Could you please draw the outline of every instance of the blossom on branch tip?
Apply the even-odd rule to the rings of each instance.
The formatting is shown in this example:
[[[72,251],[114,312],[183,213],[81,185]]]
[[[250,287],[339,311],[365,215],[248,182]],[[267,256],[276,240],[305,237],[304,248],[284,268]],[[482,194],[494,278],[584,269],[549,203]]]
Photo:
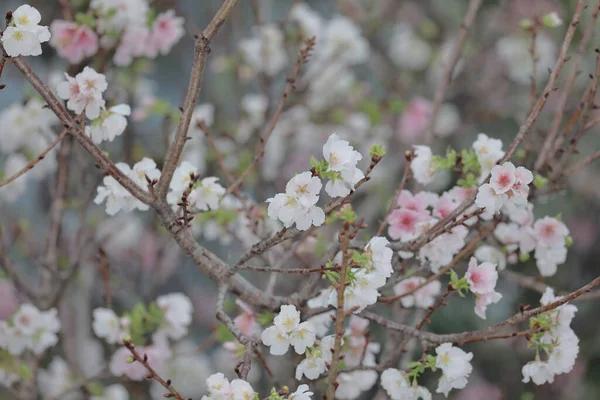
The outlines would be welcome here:
[[[50,26],[50,30],[52,34],[50,45],[56,49],[59,55],[65,58],[69,63],[74,64],[81,62],[84,58],[93,56],[97,53],[99,46],[99,40],[96,34],[91,28],[86,25],[77,23],[72,21],[60,20],[54,20]]]
[[[300,312],[292,305],[282,305],[279,314],[274,318],[273,325],[269,327],[262,332],[261,337],[263,344],[270,347],[270,352],[274,355],[282,355],[287,353],[290,343],[297,354],[304,354],[307,348],[312,346],[316,339],[316,335],[313,329],[313,324],[306,322],[300,322]]]
[[[41,44],[50,40],[51,34],[47,26],[40,26],[41,16],[38,10],[26,4],[17,8],[12,14],[12,19],[9,26],[4,31],[1,38],[4,49],[8,55],[12,57],[23,56],[37,56],[42,54]]]

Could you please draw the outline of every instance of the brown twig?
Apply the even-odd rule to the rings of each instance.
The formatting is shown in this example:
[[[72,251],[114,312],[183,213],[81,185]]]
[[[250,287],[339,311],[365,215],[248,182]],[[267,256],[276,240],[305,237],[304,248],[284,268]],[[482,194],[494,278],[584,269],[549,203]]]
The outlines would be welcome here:
[[[274,114],[272,119],[266,132],[263,136],[259,138],[259,142],[252,161],[242,173],[227,189],[224,196],[235,191],[244,181],[247,177],[257,166],[264,154],[266,145],[278,122],[289,95],[295,87],[295,83],[301,68],[308,60],[316,42],[314,37],[304,41],[305,47],[300,52],[292,71],[290,75],[286,80],[286,87],[283,93],[278,107]]]
[[[377,302],[390,303],[396,301],[402,298],[413,294],[418,290],[435,280],[439,279],[451,269],[455,267],[462,259],[468,256],[472,253],[483,238],[492,231],[494,230],[496,223],[495,223],[485,228],[476,236],[458,253],[454,257],[450,263],[442,268],[438,273],[432,275],[419,285],[407,292],[402,294],[388,297],[380,297]]]
[[[573,62],[569,77],[568,77],[566,86],[559,97],[557,109],[550,129],[545,139],[535,164],[535,170],[540,171],[544,166],[548,159],[548,157],[552,155],[551,150],[555,144],[555,140],[558,134],[560,125],[566,108],[569,95],[574,85],[576,79],[579,73],[579,68],[581,61],[583,55],[587,49],[594,32],[595,26],[600,10],[600,1],[598,1],[588,25],[581,40]]]
[[[183,106],[181,108],[181,114],[179,123],[177,127],[175,137],[167,153],[159,182],[157,186],[157,195],[164,202],[174,173],[178,165],[186,140],[194,108],[202,87],[202,76],[208,54],[210,53],[210,43],[220,28],[231,13],[238,0],[225,0],[211,21],[201,34],[196,36],[195,41],[194,59],[189,83]]]
[[[12,176],[7,178],[0,183],[0,187],[6,186],[8,184],[12,182],[27,172],[35,167],[39,162],[43,160],[48,153],[69,134],[69,130],[64,129],[58,137],[37,157],[29,163],[23,168]]]
[[[339,280],[335,286],[337,293],[337,306],[335,322],[335,333],[334,346],[332,352],[332,360],[329,368],[328,381],[328,386],[326,400],[333,400],[335,397],[335,392],[337,388],[337,382],[338,366],[340,358],[342,341],[344,334],[344,322],[346,315],[346,311],[344,308],[344,296],[346,288],[346,284],[347,272],[349,267],[351,255],[349,250],[350,232],[350,225],[347,221],[339,235],[339,240],[342,253],[342,263],[339,275]]]
[[[375,236],[381,236],[385,227],[389,222],[389,218],[392,213],[398,206],[397,202],[401,194],[405,187],[407,181],[410,174],[410,166],[412,157],[412,153],[408,153],[406,156],[406,160],[403,174],[402,179],[400,185],[396,191],[393,200],[379,226]]]
[[[135,362],[138,362],[144,366],[149,373],[146,377],[146,379],[153,379],[162,386],[170,392],[164,396],[174,398],[178,400],[186,400],[186,398],[179,393],[172,385],[170,379],[165,380],[150,366],[148,362],[148,358],[146,354],[140,355],[135,348],[135,345],[129,340],[123,340],[123,344],[130,352]]]

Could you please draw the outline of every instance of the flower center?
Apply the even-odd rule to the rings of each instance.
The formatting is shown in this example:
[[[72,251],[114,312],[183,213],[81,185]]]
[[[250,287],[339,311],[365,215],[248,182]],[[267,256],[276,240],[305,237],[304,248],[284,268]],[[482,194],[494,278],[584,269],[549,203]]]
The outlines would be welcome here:
[[[18,32],[14,32],[13,36],[12,36],[14,40],[18,41],[22,41],[24,37],[22,32],[16,31]]]
[[[27,16],[23,16],[19,18],[18,19],[18,23],[21,25],[25,25],[29,23],[29,20]]]

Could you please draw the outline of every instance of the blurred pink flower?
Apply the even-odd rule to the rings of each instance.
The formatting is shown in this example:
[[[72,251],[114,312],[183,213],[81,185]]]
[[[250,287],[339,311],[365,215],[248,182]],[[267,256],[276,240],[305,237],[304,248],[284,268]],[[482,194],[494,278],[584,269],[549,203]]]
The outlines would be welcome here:
[[[243,311],[243,313],[239,315],[234,319],[234,323],[236,327],[240,329],[245,335],[254,335],[260,333],[261,330],[256,318],[257,314],[253,311],[251,307],[242,301],[236,298],[236,303]]]
[[[124,33],[115,53],[113,60],[116,65],[120,67],[130,66],[134,58],[143,56],[152,58],[156,56],[156,51],[152,47],[148,45],[150,37],[150,31],[145,25],[135,25],[127,28]]]
[[[598,233],[598,224],[593,219],[587,218],[578,218],[569,221],[568,225],[570,233],[573,238],[573,246],[578,249],[585,250],[590,248],[596,241]]]
[[[154,22],[149,40],[149,44],[158,52],[163,55],[167,54],[176,43],[183,37],[185,32],[183,27],[184,19],[180,17],[176,17],[173,9],[160,14]]]
[[[453,400],[479,400],[483,399],[490,400],[502,400],[505,398],[502,389],[496,386],[484,381],[477,381],[469,384],[466,388],[458,392],[453,398]]]
[[[397,136],[405,142],[412,143],[426,129],[432,110],[432,105],[430,101],[421,97],[414,97],[408,105],[400,118]]]
[[[14,286],[9,280],[0,280],[0,320],[7,320],[14,313],[17,308],[19,304],[16,288]]]
[[[126,361],[131,357],[131,353],[126,347],[122,346],[116,350],[111,359],[110,364],[110,372],[117,377],[125,375],[132,380],[137,381],[142,381],[148,372],[144,366],[137,362],[130,363]],[[141,355],[146,354],[148,359],[148,364],[156,371],[160,374],[164,373],[166,361],[172,356],[166,338],[155,338],[156,342],[152,345],[144,347],[140,346],[136,346],[136,351]]]
[[[93,56],[98,50],[98,38],[95,32],[86,25],[79,25],[74,22],[62,20],[54,20],[50,26],[51,34],[50,44],[56,49],[59,55],[67,59],[72,65],[80,62],[86,57]]]

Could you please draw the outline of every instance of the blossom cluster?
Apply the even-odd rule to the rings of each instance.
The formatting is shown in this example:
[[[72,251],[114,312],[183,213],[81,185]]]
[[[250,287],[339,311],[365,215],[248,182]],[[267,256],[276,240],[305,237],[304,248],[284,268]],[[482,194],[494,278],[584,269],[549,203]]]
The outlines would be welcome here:
[[[215,210],[219,208],[219,203],[226,190],[218,182],[218,178],[214,177],[208,177],[198,181],[196,177],[198,174],[198,169],[191,163],[187,161],[183,161],[177,168],[174,173],[170,186],[170,191],[167,196],[168,203],[175,206],[182,201],[182,197],[185,191],[190,190],[187,198],[188,202],[199,210],[204,211],[209,210]]]
[[[547,321],[549,329],[542,334],[533,341],[533,345],[536,346],[536,355],[535,360],[528,363],[522,367],[523,382],[533,381],[537,385],[541,385],[547,382],[552,383],[556,375],[564,374],[569,372],[573,369],[579,350],[579,340],[570,325],[578,308],[571,304],[565,304],[541,315],[549,320]],[[540,301],[542,305],[547,305],[561,299],[555,295],[553,288],[547,288]],[[540,349],[543,349],[548,357],[544,362],[540,357]]]
[[[32,155],[36,156],[46,149],[53,139],[53,127],[57,125],[58,119],[51,111],[43,107],[45,105],[36,97],[28,99],[25,103],[14,103],[4,108],[0,113],[0,126],[5,127],[0,142],[0,153],[8,155],[2,169],[6,179],[25,167],[31,159]],[[38,181],[54,171],[56,167],[55,151],[51,151],[40,163],[40,167],[32,170],[11,183],[6,190],[1,190],[1,198],[9,203],[14,201],[25,192],[28,184],[31,180]]]
[[[57,334],[60,330],[61,324],[58,318],[56,307],[46,311],[41,311],[33,305],[27,303],[21,305],[14,314],[8,321],[0,321],[0,348],[5,349],[13,356],[18,356],[26,351],[30,351],[37,356],[41,355],[49,348],[57,344],[58,340]]]
[[[396,207],[390,215],[387,221],[389,225],[387,234],[394,240],[399,240],[403,242],[408,242],[427,232],[432,226],[451,212],[469,195],[471,190],[456,186],[440,196],[434,193],[422,191],[414,195],[406,190],[402,191],[397,200]],[[418,250],[417,258],[423,263],[428,262],[433,272],[438,272],[440,267],[449,263],[454,255],[464,247],[466,237],[469,230],[463,225],[459,225],[436,237]],[[414,253],[402,252],[400,257],[411,258]]]
[[[106,200],[106,213],[111,216],[116,214],[121,210],[128,212],[137,209],[144,211],[150,207],[137,199],[112,176],[105,176],[103,179],[104,186],[98,186],[97,190],[97,194],[94,200],[95,204],[100,204]],[[125,175],[132,179],[136,184],[142,188],[147,188],[148,184],[146,177],[152,181],[160,177],[160,173],[154,161],[148,158],[144,158],[133,166],[133,169],[126,164],[121,162],[116,164],[116,167]]]
[[[422,371],[426,368],[439,369],[442,371],[442,376],[438,382],[437,393],[442,393],[446,398],[452,389],[460,389],[464,388],[473,369],[470,361],[472,360],[473,354],[464,352],[461,348],[455,347],[450,343],[444,343],[435,348],[436,356],[428,356],[427,362]],[[413,379],[411,384],[411,378],[416,378],[420,373],[415,369],[408,374],[395,368],[385,369],[381,376],[381,382],[382,386],[393,400],[412,399],[417,400],[419,399],[428,400],[432,399],[432,395],[427,388],[418,385],[416,379]],[[421,368],[418,364],[416,367]]]
[[[250,384],[244,380],[240,379],[235,379],[230,382],[222,373],[216,373],[207,378],[206,383],[209,392],[209,396],[203,396],[201,400],[228,400],[255,399],[255,392]]]
[[[23,56],[37,56],[42,53],[41,44],[50,40],[51,34],[47,26],[40,26],[41,19],[41,15],[37,9],[26,4],[17,8],[12,14],[12,18],[8,26],[2,35],[2,42],[4,49],[8,55],[12,57]]]
[[[498,279],[498,274],[495,263],[489,262],[478,263],[476,258],[472,257],[469,262],[467,271],[465,276],[469,285],[469,290],[476,295],[475,313],[482,319],[486,319],[486,310],[488,305],[497,303],[501,300],[502,295],[494,290]]]
[[[107,343],[113,345],[122,343],[126,339],[132,340],[139,345],[138,351],[144,352],[148,357],[152,367],[161,370],[171,355],[168,339],[179,340],[186,336],[191,323],[193,310],[191,302],[188,297],[180,293],[172,293],[167,295],[159,296],[147,312],[144,308],[134,308],[132,312],[119,317],[113,310],[105,308],[96,308],[93,312],[93,332]],[[145,366],[127,361],[131,354],[125,346],[120,346],[113,355],[110,364],[110,372],[116,376],[124,375],[133,380],[142,380],[147,373]],[[152,345],[143,345],[144,336],[152,334]]]
[[[57,309],[53,308],[46,311],[41,311],[32,304],[26,303],[20,305],[11,317],[6,320],[0,320],[0,349],[5,353],[0,360],[0,385],[8,387],[28,377],[30,372],[27,366],[19,361],[29,353],[40,357],[50,348],[58,343],[58,334],[61,328],[61,323],[57,315]]]
[[[273,197],[266,200],[269,204],[268,215],[271,219],[279,219],[287,227],[291,227],[295,222],[297,229],[306,230],[313,226],[321,226],[325,221],[325,214],[321,207],[316,206],[322,186],[321,180],[310,172],[304,172],[297,175],[286,184],[286,193],[279,193]],[[347,196],[364,176],[363,172],[355,165],[362,159],[362,155],[351,146],[348,141],[340,139],[334,132],[329,138],[323,147],[324,162],[318,164],[318,175],[330,178],[325,187],[325,191],[332,197],[342,197]]]
[[[300,322],[300,312],[292,305],[282,305],[279,313],[274,319],[274,324],[262,332],[261,337],[263,344],[270,347],[270,353],[274,355],[281,355],[286,354],[291,344],[297,354],[304,354],[307,347],[311,347],[314,344],[316,336],[311,324],[305,322]]]
[[[349,320],[348,328],[344,333],[341,356],[344,360],[346,366],[350,368],[362,366],[367,367],[372,367],[376,365],[376,356],[380,350],[380,344],[370,340],[367,336],[369,321],[354,315]],[[326,371],[332,360],[332,351],[335,340],[335,335],[329,335],[320,339],[317,346],[307,350],[305,359],[300,362],[296,368],[296,379],[300,380],[304,376],[309,379],[315,380]],[[356,399],[363,392],[371,389],[376,382],[378,377],[376,372],[368,369],[357,369],[356,371],[340,373],[337,378],[338,385],[335,394],[337,399],[350,400]]]

